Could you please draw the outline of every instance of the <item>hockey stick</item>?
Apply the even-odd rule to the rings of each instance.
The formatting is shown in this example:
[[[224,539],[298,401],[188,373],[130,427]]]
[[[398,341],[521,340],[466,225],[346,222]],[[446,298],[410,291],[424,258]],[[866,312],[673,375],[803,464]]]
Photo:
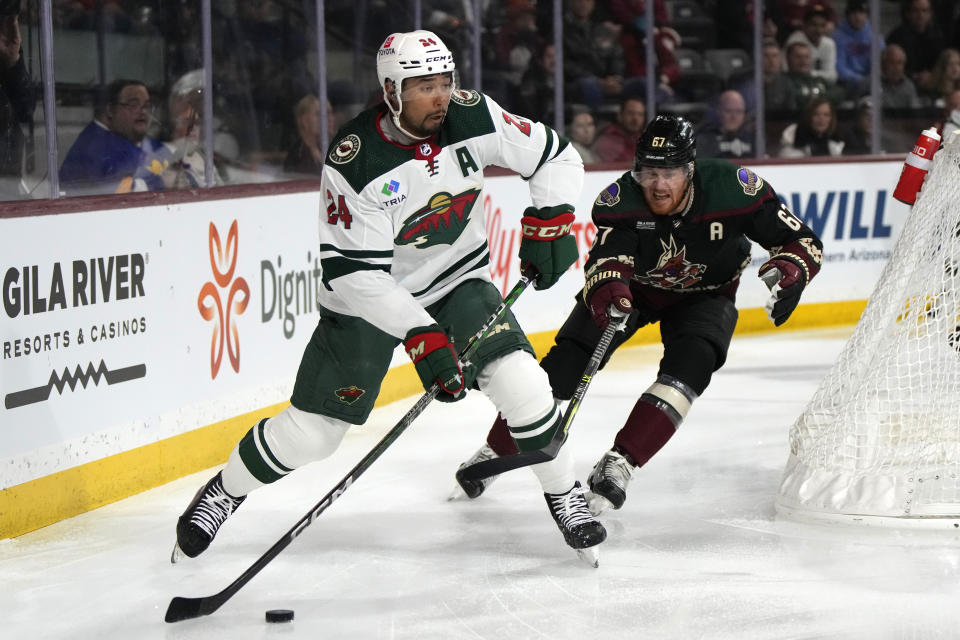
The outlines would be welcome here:
[[[280,539],[225,589],[211,596],[197,598],[173,597],[166,612],[165,621],[169,623],[195,618],[211,614],[219,608],[277,556],[360,477],[425,409],[439,392],[439,385],[435,383],[358,464],[352,468],[342,480],[315,505]],[[474,354],[481,340],[486,337],[505,312],[534,280],[534,276],[525,272],[483,326],[470,338],[458,356],[462,366]]]
[[[612,341],[615,334],[625,328],[629,316],[612,307],[608,313],[617,322],[611,322],[604,331],[588,362],[577,388],[568,405],[561,424],[551,441],[541,449],[484,460],[458,470],[456,474],[457,478],[466,481],[473,481],[486,478],[519,468],[546,462],[555,458],[566,438],[571,424],[577,413],[593,377],[598,370],[601,362]]]

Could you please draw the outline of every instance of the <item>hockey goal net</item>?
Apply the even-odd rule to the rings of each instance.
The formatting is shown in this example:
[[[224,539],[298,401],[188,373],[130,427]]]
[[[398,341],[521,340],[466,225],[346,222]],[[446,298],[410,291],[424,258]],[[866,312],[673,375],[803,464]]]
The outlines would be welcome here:
[[[790,452],[777,497],[777,511],[788,516],[889,525],[943,525],[960,528],[960,134],[955,134],[935,156],[933,166],[854,332],[790,433]]]

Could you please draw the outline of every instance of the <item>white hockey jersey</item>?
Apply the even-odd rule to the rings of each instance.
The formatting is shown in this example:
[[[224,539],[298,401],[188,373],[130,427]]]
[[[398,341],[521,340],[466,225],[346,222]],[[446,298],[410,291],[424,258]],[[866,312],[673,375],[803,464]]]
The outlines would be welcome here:
[[[434,323],[424,307],[438,300],[467,278],[489,279],[489,254],[483,210],[483,167],[494,165],[509,168],[528,181],[533,206],[542,207],[576,203],[583,183],[583,164],[577,151],[546,125],[509,114],[483,93],[459,89],[453,94],[442,130],[423,143],[406,146],[389,141],[380,129],[380,118],[386,111],[384,104],[364,111],[342,128],[329,150],[321,181],[320,244],[322,279],[319,303],[337,313],[361,317],[383,331],[402,339],[410,329]]]

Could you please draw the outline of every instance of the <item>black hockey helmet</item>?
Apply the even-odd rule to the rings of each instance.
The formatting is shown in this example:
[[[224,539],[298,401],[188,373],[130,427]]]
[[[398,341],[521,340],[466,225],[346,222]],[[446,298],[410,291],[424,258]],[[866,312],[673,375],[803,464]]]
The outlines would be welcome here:
[[[667,168],[684,166],[694,161],[696,154],[695,139],[693,133],[693,126],[687,119],[674,115],[659,115],[649,123],[637,141],[634,167],[635,171],[642,167],[660,167]]]

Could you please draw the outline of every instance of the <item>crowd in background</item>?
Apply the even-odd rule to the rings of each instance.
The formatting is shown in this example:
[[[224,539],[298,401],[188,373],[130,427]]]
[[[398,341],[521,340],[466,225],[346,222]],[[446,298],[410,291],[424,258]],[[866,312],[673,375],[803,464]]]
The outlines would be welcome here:
[[[653,0],[653,26],[647,24],[646,0],[563,0],[562,33],[564,110],[554,114],[556,47],[552,0],[485,0],[479,4],[483,28],[479,59],[475,54],[474,4],[457,0],[423,0],[419,25],[440,35],[455,53],[460,86],[470,88],[481,69],[481,89],[512,112],[561,127],[588,163],[629,163],[636,137],[652,114],[647,101],[647,37],[653,37],[655,111],[681,114],[695,122],[701,156],[756,158],[760,134],[768,156],[858,155],[871,152],[871,26],[867,0],[767,0],[763,6],[762,87],[755,86],[753,0]],[[163,189],[291,179],[320,175],[324,154],[321,139],[332,139],[338,126],[379,99],[373,54],[387,33],[414,28],[413,3],[396,0],[325,1],[327,94],[327,121],[322,123],[317,81],[314,2],[295,0],[227,0],[212,3],[213,161],[208,164],[202,140],[204,80],[200,3],[190,0],[52,0],[56,81],[58,168],[61,196]],[[906,152],[921,129],[960,120],[960,4],[950,0],[880,0],[882,152]],[[45,166],[39,35],[39,0],[0,3],[0,198],[48,197],[37,188],[49,171]],[[762,95],[765,126],[758,132],[755,115]]]

